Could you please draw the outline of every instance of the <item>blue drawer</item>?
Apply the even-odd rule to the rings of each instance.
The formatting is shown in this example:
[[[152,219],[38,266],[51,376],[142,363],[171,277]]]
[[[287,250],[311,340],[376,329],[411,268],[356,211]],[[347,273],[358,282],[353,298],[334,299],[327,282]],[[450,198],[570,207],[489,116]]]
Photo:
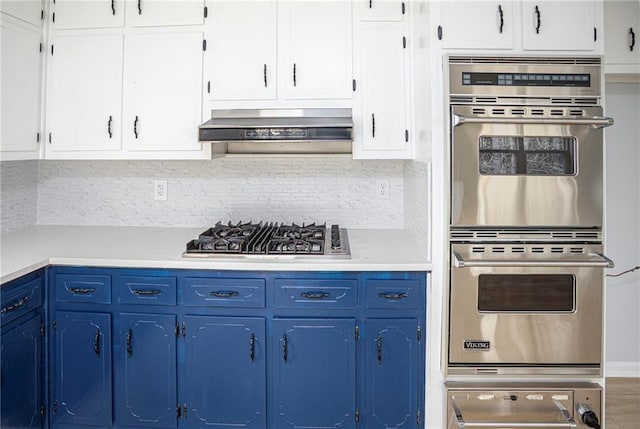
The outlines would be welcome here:
[[[4,324],[16,319],[32,310],[41,306],[43,302],[43,277],[39,277],[22,283],[18,282],[13,286],[3,286],[0,298],[0,324]]]
[[[366,281],[366,302],[367,308],[376,309],[416,309],[420,308],[420,282],[417,280],[393,279],[370,279]]]
[[[154,277],[132,276],[123,276],[116,279],[116,287],[119,304],[141,304],[164,305],[176,305],[176,284],[177,282],[175,277]]]
[[[223,278],[186,278],[184,289],[184,304],[191,306],[239,307],[261,308],[265,307],[265,279]]]
[[[59,274],[55,276],[56,302],[85,302],[107,304],[111,303],[111,276],[105,275],[65,274]]]
[[[290,279],[275,279],[275,306],[281,308],[333,308],[340,309],[357,307],[357,280],[353,279],[343,280]]]

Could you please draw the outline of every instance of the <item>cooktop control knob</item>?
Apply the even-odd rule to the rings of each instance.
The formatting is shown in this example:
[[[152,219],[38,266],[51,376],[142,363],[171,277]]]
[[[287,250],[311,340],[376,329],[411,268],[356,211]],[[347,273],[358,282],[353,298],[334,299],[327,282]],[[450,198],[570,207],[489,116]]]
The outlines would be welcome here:
[[[578,408],[578,412],[581,419],[583,423],[585,423],[588,427],[596,429],[602,429],[598,418],[595,412],[587,405],[583,405],[581,404]]]

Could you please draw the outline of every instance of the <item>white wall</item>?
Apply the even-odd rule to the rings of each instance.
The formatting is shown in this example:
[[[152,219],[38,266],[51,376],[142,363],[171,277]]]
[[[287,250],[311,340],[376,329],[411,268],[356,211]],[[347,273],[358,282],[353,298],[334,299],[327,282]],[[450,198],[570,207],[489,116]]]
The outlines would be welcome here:
[[[4,233],[27,226],[35,225],[37,221],[37,209],[38,161],[4,161],[0,163],[0,233]]]
[[[606,161],[607,183],[606,187],[607,209],[606,234],[607,254],[616,262],[616,268],[607,271],[610,275],[640,265],[640,84],[636,83],[612,84],[606,84],[606,113],[615,119],[615,125],[606,130]],[[617,278],[608,277],[606,284],[606,376],[627,375],[640,376],[640,270]]]

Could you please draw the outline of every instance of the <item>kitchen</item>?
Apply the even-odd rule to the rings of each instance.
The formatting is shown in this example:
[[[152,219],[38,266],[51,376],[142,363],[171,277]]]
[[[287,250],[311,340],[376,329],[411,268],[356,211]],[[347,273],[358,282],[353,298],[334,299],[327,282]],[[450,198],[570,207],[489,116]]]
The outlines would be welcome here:
[[[442,427],[438,415],[444,409],[440,365],[440,344],[432,339],[441,338],[442,310],[437,303],[443,301],[441,286],[449,265],[445,232],[448,224],[442,212],[447,206],[443,171],[445,146],[432,143],[446,140],[445,128],[432,126],[446,121],[443,110],[443,77],[429,71],[429,64],[416,63],[411,66],[416,76],[432,76],[431,98],[410,96],[414,112],[422,112],[423,124],[417,124],[410,134],[419,136],[420,125],[434,133],[414,148],[413,159],[356,160],[342,156],[286,157],[227,157],[211,161],[201,160],[103,160],[85,155],[85,161],[72,161],[73,152],[68,150],[61,156],[54,150],[42,161],[11,161],[2,163],[2,232],[35,225],[191,226],[195,235],[220,220],[273,220],[290,222],[316,220],[352,229],[405,229],[413,239],[425,271],[432,267],[427,326],[431,337],[428,362],[427,411],[431,427]],[[637,308],[631,307],[637,294],[631,281],[615,288],[616,305],[628,308],[627,312],[611,311],[620,325],[607,324],[607,358],[629,372],[637,371],[638,349],[637,332],[628,331],[637,324]],[[633,145],[634,119],[624,120],[637,104],[637,83],[606,83],[606,114],[615,118],[616,126],[607,129],[607,140],[617,131],[621,144],[628,145],[622,153],[607,145],[607,159],[616,155],[620,162],[629,163],[637,149]],[[622,268],[637,265],[637,250],[624,237],[638,232],[632,222],[636,210],[612,209],[612,194],[629,188],[628,181],[638,173],[631,167],[619,186],[614,186],[608,176],[608,208],[608,222],[614,214],[629,216],[625,222],[607,223],[607,232],[624,227],[617,244],[607,235],[607,254]],[[435,36],[443,11],[438,12],[437,5],[412,2],[409,7],[411,18],[435,24],[413,29],[417,37],[429,27]],[[455,41],[446,38],[448,26],[443,26],[444,41],[454,45],[444,46],[435,37],[425,36],[432,52],[423,54],[440,58],[442,49],[455,49]],[[155,180],[167,181],[167,201],[157,201],[152,198]],[[428,94],[429,81],[413,79],[413,94]],[[357,144],[359,127],[355,126],[354,157],[382,157],[379,153],[369,156]],[[614,201],[623,208],[628,208],[629,195],[622,195]],[[374,20],[365,30],[377,32],[382,24]],[[506,19],[505,28],[518,38],[519,32],[510,27],[513,21]],[[506,49],[510,54],[527,53],[512,45]],[[517,12],[503,5],[505,16],[517,16]],[[408,37],[408,48],[419,49],[418,44]],[[198,123],[209,114],[209,108],[203,108]],[[423,153],[429,140],[432,146],[432,155]],[[611,99],[624,108],[608,107]],[[615,333],[625,331],[629,337],[617,338]],[[242,106],[259,107],[256,102],[247,102]],[[227,107],[234,103],[220,101],[217,105]],[[628,276],[620,278],[623,283],[634,279]],[[598,45],[591,55],[604,48]],[[271,108],[278,102],[265,102]]]

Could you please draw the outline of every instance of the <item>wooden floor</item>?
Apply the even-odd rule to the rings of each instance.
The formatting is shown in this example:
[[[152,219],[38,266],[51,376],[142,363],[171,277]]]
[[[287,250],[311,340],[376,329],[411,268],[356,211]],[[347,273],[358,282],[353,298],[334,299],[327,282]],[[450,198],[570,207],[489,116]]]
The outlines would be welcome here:
[[[605,413],[605,429],[640,429],[640,378],[606,378]]]

